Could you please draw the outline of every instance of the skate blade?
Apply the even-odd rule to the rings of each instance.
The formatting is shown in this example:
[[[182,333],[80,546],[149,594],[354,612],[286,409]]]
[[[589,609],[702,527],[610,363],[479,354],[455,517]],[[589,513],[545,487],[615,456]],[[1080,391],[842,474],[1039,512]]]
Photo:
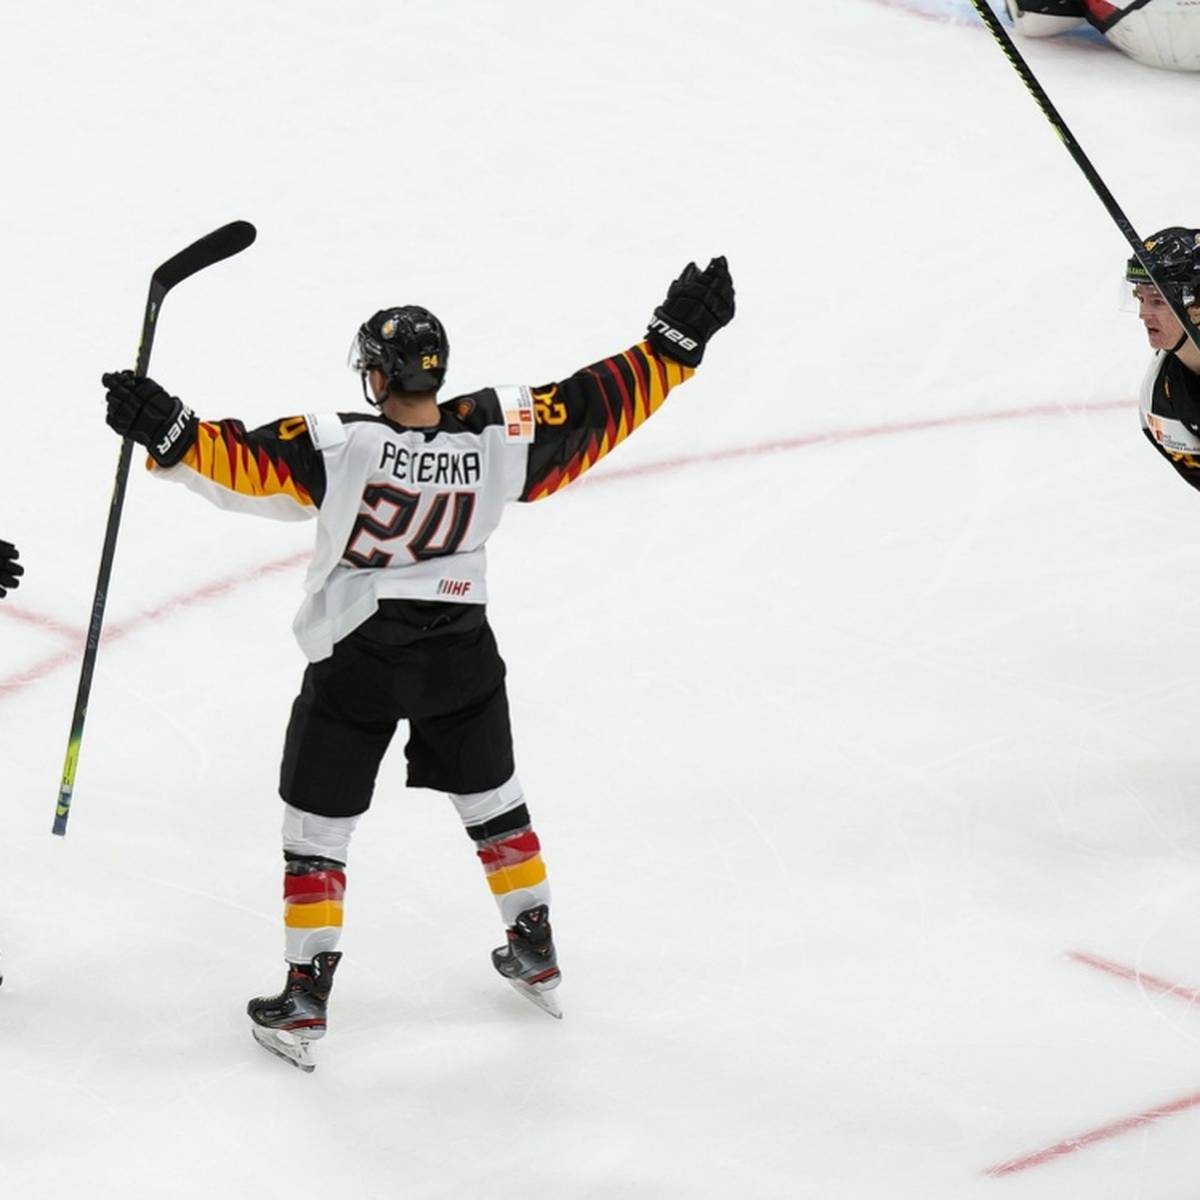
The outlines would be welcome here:
[[[554,1018],[561,1020],[563,1016],[563,1012],[552,990],[541,990],[522,981],[509,978],[509,983],[517,993]]]
[[[302,1071],[309,1073],[315,1070],[315,1064],[312,1059],[312,1049],[310,1040],[297,1038],[289,1034],[252,1025],[251,1031],[254,1040],[268,1052],[288,1062]]]

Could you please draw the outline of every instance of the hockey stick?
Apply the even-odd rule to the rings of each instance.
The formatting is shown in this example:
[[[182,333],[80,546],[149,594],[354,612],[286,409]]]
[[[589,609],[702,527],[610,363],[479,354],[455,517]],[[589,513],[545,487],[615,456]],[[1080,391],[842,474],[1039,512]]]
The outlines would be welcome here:
[[[66,834],[79,755],[121,518],[133,446],[132,439],[126,438],[122,441],[113,491],[64,766],[54,817],[53,834],[60,836]],[[174,286],[203,269],[242,251],[254,242],[257,229],[246,221],[234,221],[204,236],[159,266],[153,273],[145,309],[135,374],[140,377],[147,375],[158,317],[164,298]]]
[[[1147,258],[1145,245],[1071,132],[996,15],[986,0],[970,0],[973,6],[1084,175],[1129,244],[1135,256],[1146,270],[1152,284],[1163,297],[1193,343],[1200,349],[1200,328],[1191,319],[1183,304],[1177,301],[1159,281]]]

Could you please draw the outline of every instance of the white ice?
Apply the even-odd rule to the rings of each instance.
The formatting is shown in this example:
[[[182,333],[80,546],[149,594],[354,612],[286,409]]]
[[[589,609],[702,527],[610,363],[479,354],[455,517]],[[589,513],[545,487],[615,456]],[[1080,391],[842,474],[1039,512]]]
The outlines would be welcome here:
[[[1191,1107],[1001,1179],[984,1171],[1200,1091],[1200,1017],[1187,1000],[1070,961],[1083,951],[1187,988],[1200,986],[1199,499],[1142,440],[1132,402],[1149,353],[1137,322],[1115,306],[1126,245],[1003,57],[962,0],[364,4],[358,2],[10,5],[0,46],[3,384],[0,535],[20,545],[28,579],[0,610],[0,923],[0,1194],[19,1200],[298,1197],[786,1198],[1192,1200],[1200,1108]],[[206,415],[247,420],[361,405],[344,353],[357,322],[383,303],[426,303],[452,330],[451,393],[499,382],[543,383],[633,343],[673,275],[691,258],[729,255],[740,308],[694,380],[581,485],[509,515],[491,546],[492,619],[508,662],[520,768],[551,870],[566,1019],[555,1023],[513,995],[487,964],[500,927],[468,842],[442,796],[405,790],[398,739],[351,854],[344,965],[315,1075],[303,1076],[252,1045],[244,998],[282,982],[276,763],[302,661],[289,633],[310,529],[230,516],[133,471],[102,646],[66,840],[49,832],[118,446],[101,419],[100,371],[132,364],[149,270],[189,240],[234,217],[260,226],[254,248],[180,286],[163,309],[151,372]],[[1140,230],[1198,221],[1197,79],[1141,68],[1092,37],[1023,47],[1079,139]]]

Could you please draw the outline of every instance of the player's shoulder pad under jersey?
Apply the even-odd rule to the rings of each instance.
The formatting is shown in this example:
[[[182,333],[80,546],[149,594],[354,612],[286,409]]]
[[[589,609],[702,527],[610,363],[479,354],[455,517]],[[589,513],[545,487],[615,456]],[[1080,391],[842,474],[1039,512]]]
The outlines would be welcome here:
[[[440,403],[439,408],[460,423],[470,432],[480,433],[489,426],[501,425],[504,418],[495,389],[487,388]]]
[[[341,417],[335,413],[305,414],[305,416],[311,441],[317,450],[324,451],[342,444],[346,441],[347,434]]]

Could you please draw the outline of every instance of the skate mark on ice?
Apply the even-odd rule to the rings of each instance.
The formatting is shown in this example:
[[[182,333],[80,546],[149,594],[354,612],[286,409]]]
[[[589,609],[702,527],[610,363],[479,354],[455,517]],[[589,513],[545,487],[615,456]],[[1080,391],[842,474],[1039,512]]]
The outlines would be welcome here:
[[[605,469],[584,476],[576,486],[589,487],[692,467],[857,441],[973,425],[1041,418],[1058,418],[1133,408],[1131,399],[1068,406],[1058,403],[883,423],[876,425],[825,431],[655,461],[627,468]],[[307,548],[249,570],[242,570],[178,594],[124,620],[107,625],[101,643],[118,640],[172,614],[232,593],[265,577],[299,566],[312,555]],[[6,678],[0,678],[0,704],[57,671],[60,667],[77,662],[84,643],[85,632],[27,610],[0,605],[0,616],[47,628],[60,636],[73,638],[74,644]]]

